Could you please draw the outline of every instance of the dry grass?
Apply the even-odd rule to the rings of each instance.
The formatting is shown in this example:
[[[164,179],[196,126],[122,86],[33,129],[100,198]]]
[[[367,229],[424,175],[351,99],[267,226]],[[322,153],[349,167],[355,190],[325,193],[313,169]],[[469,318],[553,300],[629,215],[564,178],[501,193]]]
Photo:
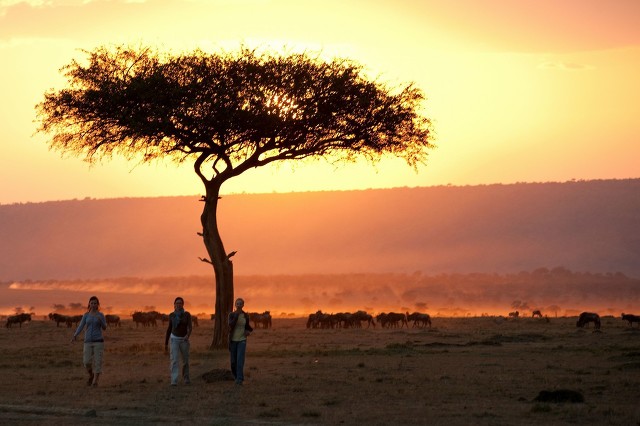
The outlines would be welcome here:
[[[640,387],[640,329],[631,329],[619,318],[604,318],[601,333],[575,328],[575,318],[508,320],[484,317],[480,318],[435,318],[433,329],[307,330],[303,319],[275,319],[273,330],[256,330],[248,345],[245,386],[240,387],[229,381],[204,382],[202,375],[212,370],[228,368],[228,351],[208,351],[212,325],[204,320],[192,337],[191,364],[193,385],[170,388],[168,376],[168,356],[163,353],[164,328],[150,329],[137,328],[128,320],[121,329],[109,329],[106,335],[105,367],[99,388],[87,388],[81,361],[82,344],[68,344],[72,330],[37,320],[25,327],[0,330],[0,372],[3,384],[0,396],[0,421],[17,425],[38,424],[156,424],[181,423],[214,425],[237,424],[326,424],[363,425],[411,424],[454,425],[548,425],[575,424],[640,425],[640,409],[637,400]],[[550,403],[533,401],[541,390],[569,389],[584,395],[585,403]]]

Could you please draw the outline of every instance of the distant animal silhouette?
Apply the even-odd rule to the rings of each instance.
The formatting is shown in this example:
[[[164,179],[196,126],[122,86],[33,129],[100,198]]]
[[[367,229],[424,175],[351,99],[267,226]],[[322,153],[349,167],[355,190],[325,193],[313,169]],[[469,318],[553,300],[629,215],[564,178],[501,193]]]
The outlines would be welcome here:
[[[353,314],[346,312],[340,312],[331,315],[331,321],[335,328],[350,328],[354,327]]]
[[[390,312],[391,313],[382,313],[376,316],[376,318],[382,327],[391,328],[401,328],[406,325],[408,329],[408,323],[406,315],[407,314]]]
[[[107,326],[111,325],[115,327],[119,327],[121,326],[120,317],[117,315],[113,315],[107,314],[109,315],[105,315],[105,319],[107,324]]]
[[[375,327],[375,321],[372,315],[367,313],[366,311],[359,310],[352,315],[352,320],[356,328],[362,328],[362,322],[367,322],[367,329],[371,326]]]
[[[269,310],[262,313],[252,312],[248,314],[250,319],[254,324],[254,328],[259,328],[261,327],[265,329],[271,328],[272,324],[272,318]]]
[[[507,315],[510,317],[515,319],[519,317],[519,311],[513,311],[515,312],[511,312]]]
[[[13,324],[19,324],[20,329],[23,322],[30,322],[31,320],[31,314],[25,313],[15,315],[7,317],[6,328],[11,328]]]
[[[70,328],[75,325],[76,327],[78,324],[82,319],[82,315],[74,315],[72,316],[67,316],[66,319],[66,323],[68,328]]]
[[[532,313],[532,319],[533,317],[537,317],[542,318],[543,317],[541,311],[539,310],[534,310]]]
[[[631,314],[627,314],[623,313],[621,314],[622,320],[628,321],[630,326],[632,327],[634,322],[637,322],[640,328],[640,316]]]
[[[169,321],[169,315],[167,314],[162,313],[159,315],[159,319],[161,320],[162,325],[163,325]],[[214,316],[213,314],[212,317]]]
[[[432,324],[430,315],[425,313],[415,312],[409,314],[407,313],[407,321],[413,321],[413,327],[431,327]]]
[[[56,322],[56,326],[59,327],[60,323],[69,324],[69,316],[60,314],[58,313],[49,313],[48,316],[51,321],[55,321]],[[70,324],[66,326],[70,327]]]
[[[576,325],[580,328],[587,326],[590,322],[594,322],[594,329],[600,329],[601,323],[600,316],[596,313],[582,312],[579,317]]]
[[[137,311],[132,314],[133,321],[134,321],[136,325],[136,329],[140,324],[144,327],[157,327],[156,317],[157,318],[156,312],[145,312]]]
[[[308,318],[307,324],[307,328],[333,328],[334,326],[332,318],[332,315],[324,313],[319,309],[315,314],[310,314]]]

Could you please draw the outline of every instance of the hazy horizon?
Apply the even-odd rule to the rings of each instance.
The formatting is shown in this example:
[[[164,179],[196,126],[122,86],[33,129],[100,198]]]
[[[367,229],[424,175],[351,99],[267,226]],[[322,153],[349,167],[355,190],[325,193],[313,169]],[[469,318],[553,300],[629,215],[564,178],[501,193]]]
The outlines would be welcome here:
[[[500,186],[530,185],[543,184],[563,184],[581,182],[634,181],[640,180],[640,173],[636,176],[624,177],[607,177],[591,179],[585,178],[573,178],[565,180],[552,180],[501,182],[473,183],[459,184],[442,184],[408,185],[384,187],[372,187],[336,189],[317,189],[282,191],[275,190],[250,192],[245,190],[238,192],[225,192],[221,193],[221,197],[235,196],[305,194],[312,193],[330,193],[359,192],[383,189],[388,190],[443,188],[466,188]],[[191,193],[172,195],[144,195],[122,196],[96,197],[88,195],[83,197],[38,200],[32,201],[28,200],[22,201],[0,202],[0,206],[6,206],[32,204],[41,204],[74,201],[102,201],[136,199],[148,199],[194,197],[198,199],[202,196],[202,190]]]
[[[235,294],[246,299],[246,310],[252,312],[270,311],[274,317],[305,316],[318,310],[331,313],[365,310],[373,314],[384,312],[426,312],[434,316],[470,316],[493,315],[507,316],[509,312],[517,310],[527,317],[536,309],[549,316],[574,316],[583,311],[594,311],[604,315],[619,316],[622,312],[637,313],[640,302],[640,280],[627,277],[622,274],[605,274],[594,272],[577,272],[557,267],[524,271],[514,274],[441,274],[432,276],[420,274],[375,274],[235,276]],[[0,315],[13,314],[18,307],[27,312],[35,311],[38,318],[53,312],[65,314],[78,314],[86,311],[86,301],[94,294],[100,298],[102,312],[118,314],[129,320],[131,312],[155,310],[167,313],[171,311],[173,299],[179,295],[185,299],[185,308],[194,314],[213,314],[214,298],[213,277],[203,275],[186,277],[123,278],[67,281],[57,280],[0,283]],[[6,303],[10,300],[14,302],[11,307]]]
[[[423,305],[433,314],[505,313],[516,299],[543,308],[556,304],[567,310],[610,309],[633,311],[640,302],[632,293],[640,288],[640,265],[637,261],[640,250],[640,179],[553,183],[388,189],[224,196],[221,200],[218,222],[227,251],[234,250],[235,292],[253,301],[247,304],[257,310],[301,314],[321,309],[342,310],[414,310]],[[0,296],[0,313],[10,313],[18,306],[52,310],[53,304],[81,303],[94,293],[102,294],[104,308],[132,310],[149,306],[168,311],[177,292],[193,300],[195,312],[211,312],[214,305],[213,268],[197,259],[207,255],[198,234],[201,204],[195,196],[101,200],[82,200],[0,206],[0,281],[7,287]],[[499,296],[483,280],[475,291],[491,294],[482,300],[461,297],[473,291],[473,274],[495,274],[497,282],[505,275],[529,274],[540,268],[582,276],[582,294],[561,300],[534,290],[544,284],[544,276],[515,292]],[[602,293],[604,282],[618,275],[629,277],[613,294]],[[421,300],[407,299],[417,279],[429,284],[430,292],[419,292]],[[458,276],[434,287],[431,276]],[[369,277],[374,282],[368,290],[362,277]],[[597,294],[601,301],[580,303]],[[590,275],[601,275],[600,281]]]

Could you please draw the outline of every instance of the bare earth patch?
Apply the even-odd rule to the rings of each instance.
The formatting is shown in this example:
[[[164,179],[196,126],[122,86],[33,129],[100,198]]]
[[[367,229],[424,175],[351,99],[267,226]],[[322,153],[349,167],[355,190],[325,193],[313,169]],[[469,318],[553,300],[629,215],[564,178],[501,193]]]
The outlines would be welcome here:
[[[640,425],[640,405],[636,402],[640,385],[640,334],[618,318],[604,317],[601,332],[575,328],[575,318],[498,320],[489,317],[470,318],[433,318],[433,328],[306,330],[304,319],[274,319],[273,329],[255,331],[248,343],[245,386],[235,386],[228,370],[228,352],[207,350],[212,333],[212,322],[203,321],[192,337],[191,363],[192,385],[169,386],[169,356],[163,353],[164,328],[138,328],[128,319],[121,328],[107,330],[104,373],[98,388],[87,388],[81,363],[82,343],[68,344],[72,330],[44,321],[35,321],[20,328],[0,329],[0,372],[3,384],[0,391],[0,423],[17,425],[110,424],[198,424],[211,425],[244,424],[288,425],[292,424],[373,425],[403,424],[458,425],[552,425],[579,424]],[[565,402],[558,397],[571,395]]]

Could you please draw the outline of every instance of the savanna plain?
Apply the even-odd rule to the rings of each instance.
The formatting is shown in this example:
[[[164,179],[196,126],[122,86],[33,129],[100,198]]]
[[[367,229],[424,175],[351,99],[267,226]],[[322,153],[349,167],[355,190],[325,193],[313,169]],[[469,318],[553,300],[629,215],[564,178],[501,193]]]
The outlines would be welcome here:
[[[514,318],[493,317],[433,318],[432,328],[306,329],[306,318],[274,318],[272,329],[257,329],[248,339],[245,386],[238,386],[228,379],[228,351],[208,349],[214,327],[211,321],[201,321],[191,337],[191,385],[169,386],[169,360],[163,349],[165,327],[138,327],[127,317],[120,328],[109,328],[105,334],[105,362],[99,388],[86,387],[86,374],[81,364],[82,342],[68,343],[73,330],[42,319],[0,330],[0,423],[18,425],[107,424],[192,424],[215,425],[239,424],[292,425],[318,424],[345,425],[553,425],[576,424],[605,425],[640,425],[640,330],[617,317],[603,317],[601,330],[576,328],[576,317],[548,318]],[[583,396],[584,402],[536,401],[541,391],[567,391]]]

